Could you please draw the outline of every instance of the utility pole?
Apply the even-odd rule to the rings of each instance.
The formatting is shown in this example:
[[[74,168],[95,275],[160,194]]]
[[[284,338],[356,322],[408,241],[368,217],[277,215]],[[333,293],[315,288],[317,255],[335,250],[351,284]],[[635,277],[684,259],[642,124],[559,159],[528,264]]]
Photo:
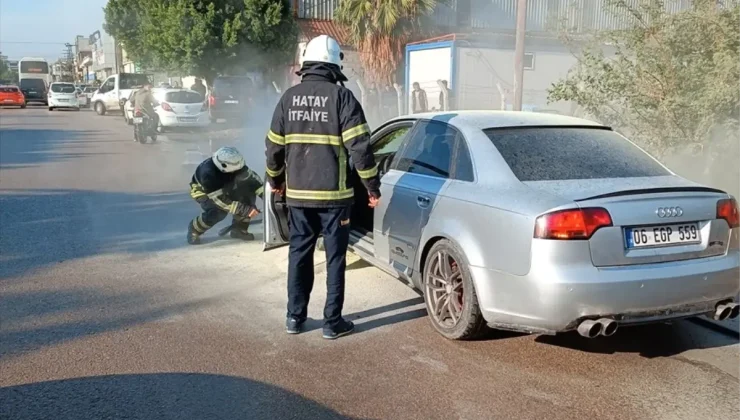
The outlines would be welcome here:
[[[65,44],[66,49],[64,55],[64,57],[61,68],[63,73],[59,75],[62,81],[75,81],[74,62],[74,55],[72,51],[73,46],[75,45],[68,43]],[[68,78],[72,80],[65,80]]]
[[[522,111],[523,91],[524,67],[525,37],[526,21],[527,0],[518,0],[517,7],[516,30],[515,59],[514,67],[515,67],[514,111]]]

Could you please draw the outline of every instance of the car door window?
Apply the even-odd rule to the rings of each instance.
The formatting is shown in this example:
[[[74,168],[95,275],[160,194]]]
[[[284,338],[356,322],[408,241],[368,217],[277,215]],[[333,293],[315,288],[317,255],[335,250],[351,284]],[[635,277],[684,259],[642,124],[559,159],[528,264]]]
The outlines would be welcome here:
[[[114,79],[108,79],[99,89],[101,93],[105,93],[110,91],[114,89]]]
[[[405,135],[410,131],[411,125],[399,128],[386,134],[373,144],[374,155],[384,155],[397,152],[401,145]]]
[[[395,169],[416,174],[445,178],[449,178],[452,164],[452,153],[454,149],[457,132],[446,123],[438,121],[425,121],[418,124],[406,146],[400,154]]]
[[[460,134],[457,138],[457,146],[456,155],[454,159],[454,179],[463,181],[474,182],[474,174],[472,162],[467,143]]]

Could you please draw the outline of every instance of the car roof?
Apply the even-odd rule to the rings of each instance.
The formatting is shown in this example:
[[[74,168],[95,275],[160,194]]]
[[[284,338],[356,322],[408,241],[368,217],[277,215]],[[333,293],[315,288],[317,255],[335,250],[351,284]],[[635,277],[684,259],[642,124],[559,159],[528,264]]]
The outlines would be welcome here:
[[[462,110],[458,111],[444,111],[422,113],[397,117],[392,120],[420,119],[442,121],[459,128],[469,128],[482,130],[492,128],[503,128],[529,126],[582,126],[605,127],[604,125],[589,120],[554,114],[523,111],[472,110]]]
[[[72,85],[74,86],[74,84],[70,82],[53,82],[50,84],[54,85],[55,84]]]

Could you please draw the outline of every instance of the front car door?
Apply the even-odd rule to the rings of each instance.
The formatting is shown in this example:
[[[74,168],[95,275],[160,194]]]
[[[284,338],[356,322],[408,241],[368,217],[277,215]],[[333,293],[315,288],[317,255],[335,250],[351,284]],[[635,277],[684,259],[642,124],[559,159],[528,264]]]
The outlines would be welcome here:
[[[102,101],[103,101],[107,109],[114,110],[118,108],[117,97],[117,93],[115,88],[116,84],[116,76],[110,76],[101,86],[100,91],[103,95]]]
[[[395,158],[388,173],[383,177],[381,189],[382,200],[386,204],[381,210],[376,212],[374,229],[377,242],[387,242],[389,263],[393,268],[410,276],[413,272],[414,263],[420,244],[421,233],[439,196],[447,186],[452,168],[452,155],[456,147],[457,131],[444,122],[424,120],[417,123],[404,145]]]

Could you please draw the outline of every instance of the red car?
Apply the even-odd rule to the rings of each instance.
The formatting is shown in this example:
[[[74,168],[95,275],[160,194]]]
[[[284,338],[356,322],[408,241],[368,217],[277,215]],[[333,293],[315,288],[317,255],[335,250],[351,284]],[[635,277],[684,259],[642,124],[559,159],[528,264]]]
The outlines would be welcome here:
[[[19,88],[15,86],[0,86],[0,107],[5,106],[18,106],[23,109],[26,108],[26,104],[25,97]]]

